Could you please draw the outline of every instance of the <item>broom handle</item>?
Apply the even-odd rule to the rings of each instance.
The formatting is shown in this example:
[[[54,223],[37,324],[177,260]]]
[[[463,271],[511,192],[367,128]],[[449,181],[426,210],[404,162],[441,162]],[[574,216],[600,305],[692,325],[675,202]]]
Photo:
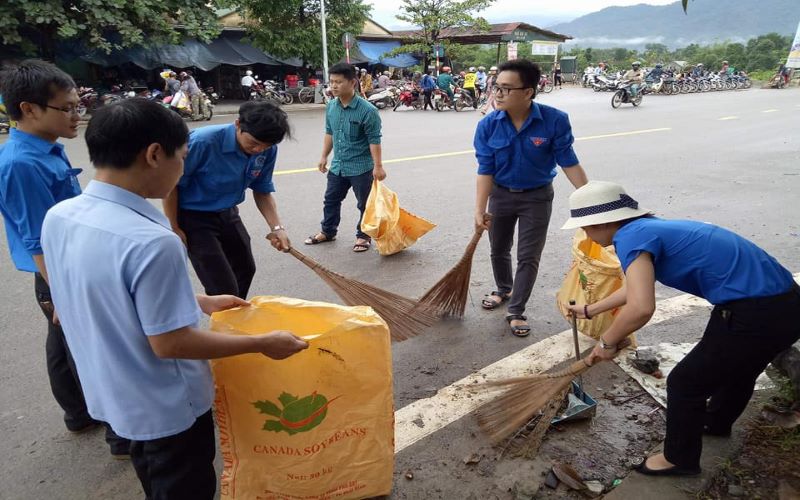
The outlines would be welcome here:
[[[467,258],[471,259],[472,255],[474,252],[482,236],[485,231],[485,229],[481,227],[476,229],[468,245],[462,260]],[[492,214],[486,213],[483,217],[484,222],[487,223],[491,222]]]
[[[299,260],[304,264],[313,270],[321,267],[321,265],[313,259],[304,255],[304,254],[300,252],[293,247],[290,247],[289,252],[290,254]]]
[[[581,355],[578,336],[577,323],[577,318],[574,313],[571,314],[572,324],[572,328],[575,351],[576,360],[581,361]],[[569,305],[573,306],[576,305],[576,301],[573,299],[569,301]]]

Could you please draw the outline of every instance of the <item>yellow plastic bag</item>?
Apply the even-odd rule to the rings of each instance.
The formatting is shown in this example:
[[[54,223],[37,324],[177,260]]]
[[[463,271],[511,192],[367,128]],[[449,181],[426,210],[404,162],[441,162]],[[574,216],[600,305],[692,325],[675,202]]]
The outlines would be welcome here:
[[[624,280],[624,274],[619,261],[612,247],[603,247],[590,239],[582,229],[578,229],[573,240],[572,253],[574,258],[572,266],[567,274],[557,295],[557,303],[560,311],[567,321],[571,323],[568,311],[563,305],[574,299],[579,304],[592,304],[607,297],[622,287]],[[615,309],[592,317],[592,320],[582,319],[577,320],[578,330],[591,337],[597,339],[609,328],[620,309]],[[632,334],[629,339],[635,346],[635,339]]]
[[[422,236],[437,226],[426,219],[410,213],[400,207],[397,195],[380,182],[374,179],[361,224],[362,231],[372,237],[380,254],[385,255],[395,254],[412,245]]]
[[[217,388],[215,406],[223,463],[220,491],[222,499],[293,499],[363,498],[389,494],[392,487],[394,452],[394,422],[390,339],[387,324],[369,307],[351,307],[279,297],[253,297],[251,308],[242,308],[216,313],[212,316],[212,329],[250,335],[281,329],[288,330],[309,340],[309,348],[285,360],[275,361],[257,353],[216,360],[211,363]]]

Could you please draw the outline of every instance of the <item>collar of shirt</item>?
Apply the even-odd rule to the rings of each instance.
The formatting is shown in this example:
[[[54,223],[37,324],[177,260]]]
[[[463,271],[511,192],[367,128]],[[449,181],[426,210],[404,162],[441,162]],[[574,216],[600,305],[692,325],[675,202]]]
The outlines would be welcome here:
[[[168,229],[171,227],[167,218],[144,198],[132,192],[117,186],[97,180],[91,180],[84,191],[84,194],[96,198],[101,199],[124,206],[138,213],[144,217]]]
[[[341,99],[337,99],[339,106],[343,109],[354,109],[352,110],[358,109],[358,107],[362,104],[360,103],[361,99],[358,95],[354,95],[352,99],[346,106],[342,103]]]
[[[491,117],[496,121],[505,121],[512,129],[518,133],[520,133],[528,127],[530,126],[533,120],[543,120],[540,108],[537,103],[533,102],[531,104],[531,110],[529,115],[521,128],[517,132],[511,119],[506,112],[507,111],[502,110],[495,112]]]
[[[13,140],[21,142],[34,148],[45,154],[55,153],[61,157],[64,151],[64,146],[57,142],[50,142],[37,136],[20,130],[13,127],[10,131],[10,136]]]

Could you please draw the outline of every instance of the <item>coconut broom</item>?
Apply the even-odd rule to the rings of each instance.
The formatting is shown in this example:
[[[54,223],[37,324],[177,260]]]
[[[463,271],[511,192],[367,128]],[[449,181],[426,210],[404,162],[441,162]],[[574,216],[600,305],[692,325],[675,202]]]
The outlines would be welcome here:
[[[311,258],[306,256],[294,248],[290,248],[289,253],[311,269],[324,280],[346,305],[353,306],[368,306],[373,308],[389,326],[392,341],[402,341],[417,335],[426,328],[432,325],[438,318],[434,309],[429,306],[419,302],[379,288],[344,276],[326,268]]]
[[[574,378],[580,376],[590,368],[585,359],[573,362],[568,368],[556,372],[487,382],[476,386],[475,390],[496,391],[504,391],[501,395],[483,406],[476,413],[479,425],[495,445],[508,437],[528,422],[553,399],[564,393]],[[619,346],[619,352],[630,343],[626,338]]]
[[[463,317],[469,289],[473,256],[484,231],[484,228],[477,228],[463,255],[456,265],[442,278],[421,297],[420,302],[431,306],[443,316]],[[491,214],[484,214],[484,220],[487,224],[491,219]]]

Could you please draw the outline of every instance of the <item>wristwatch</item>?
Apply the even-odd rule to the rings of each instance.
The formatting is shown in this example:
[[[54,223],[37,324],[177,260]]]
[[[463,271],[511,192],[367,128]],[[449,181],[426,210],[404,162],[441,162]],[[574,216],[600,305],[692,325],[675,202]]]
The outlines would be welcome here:
[[[281,225],[277,225],[273,227],[272,228],[272,232],[276,232],[280,230],[286,230],[286,227]]]
[[[604,341],[602,337],[599,340],[600,345],[602,349],[607,350],[617,350],[617,345],[615,344],[608,344]]]

